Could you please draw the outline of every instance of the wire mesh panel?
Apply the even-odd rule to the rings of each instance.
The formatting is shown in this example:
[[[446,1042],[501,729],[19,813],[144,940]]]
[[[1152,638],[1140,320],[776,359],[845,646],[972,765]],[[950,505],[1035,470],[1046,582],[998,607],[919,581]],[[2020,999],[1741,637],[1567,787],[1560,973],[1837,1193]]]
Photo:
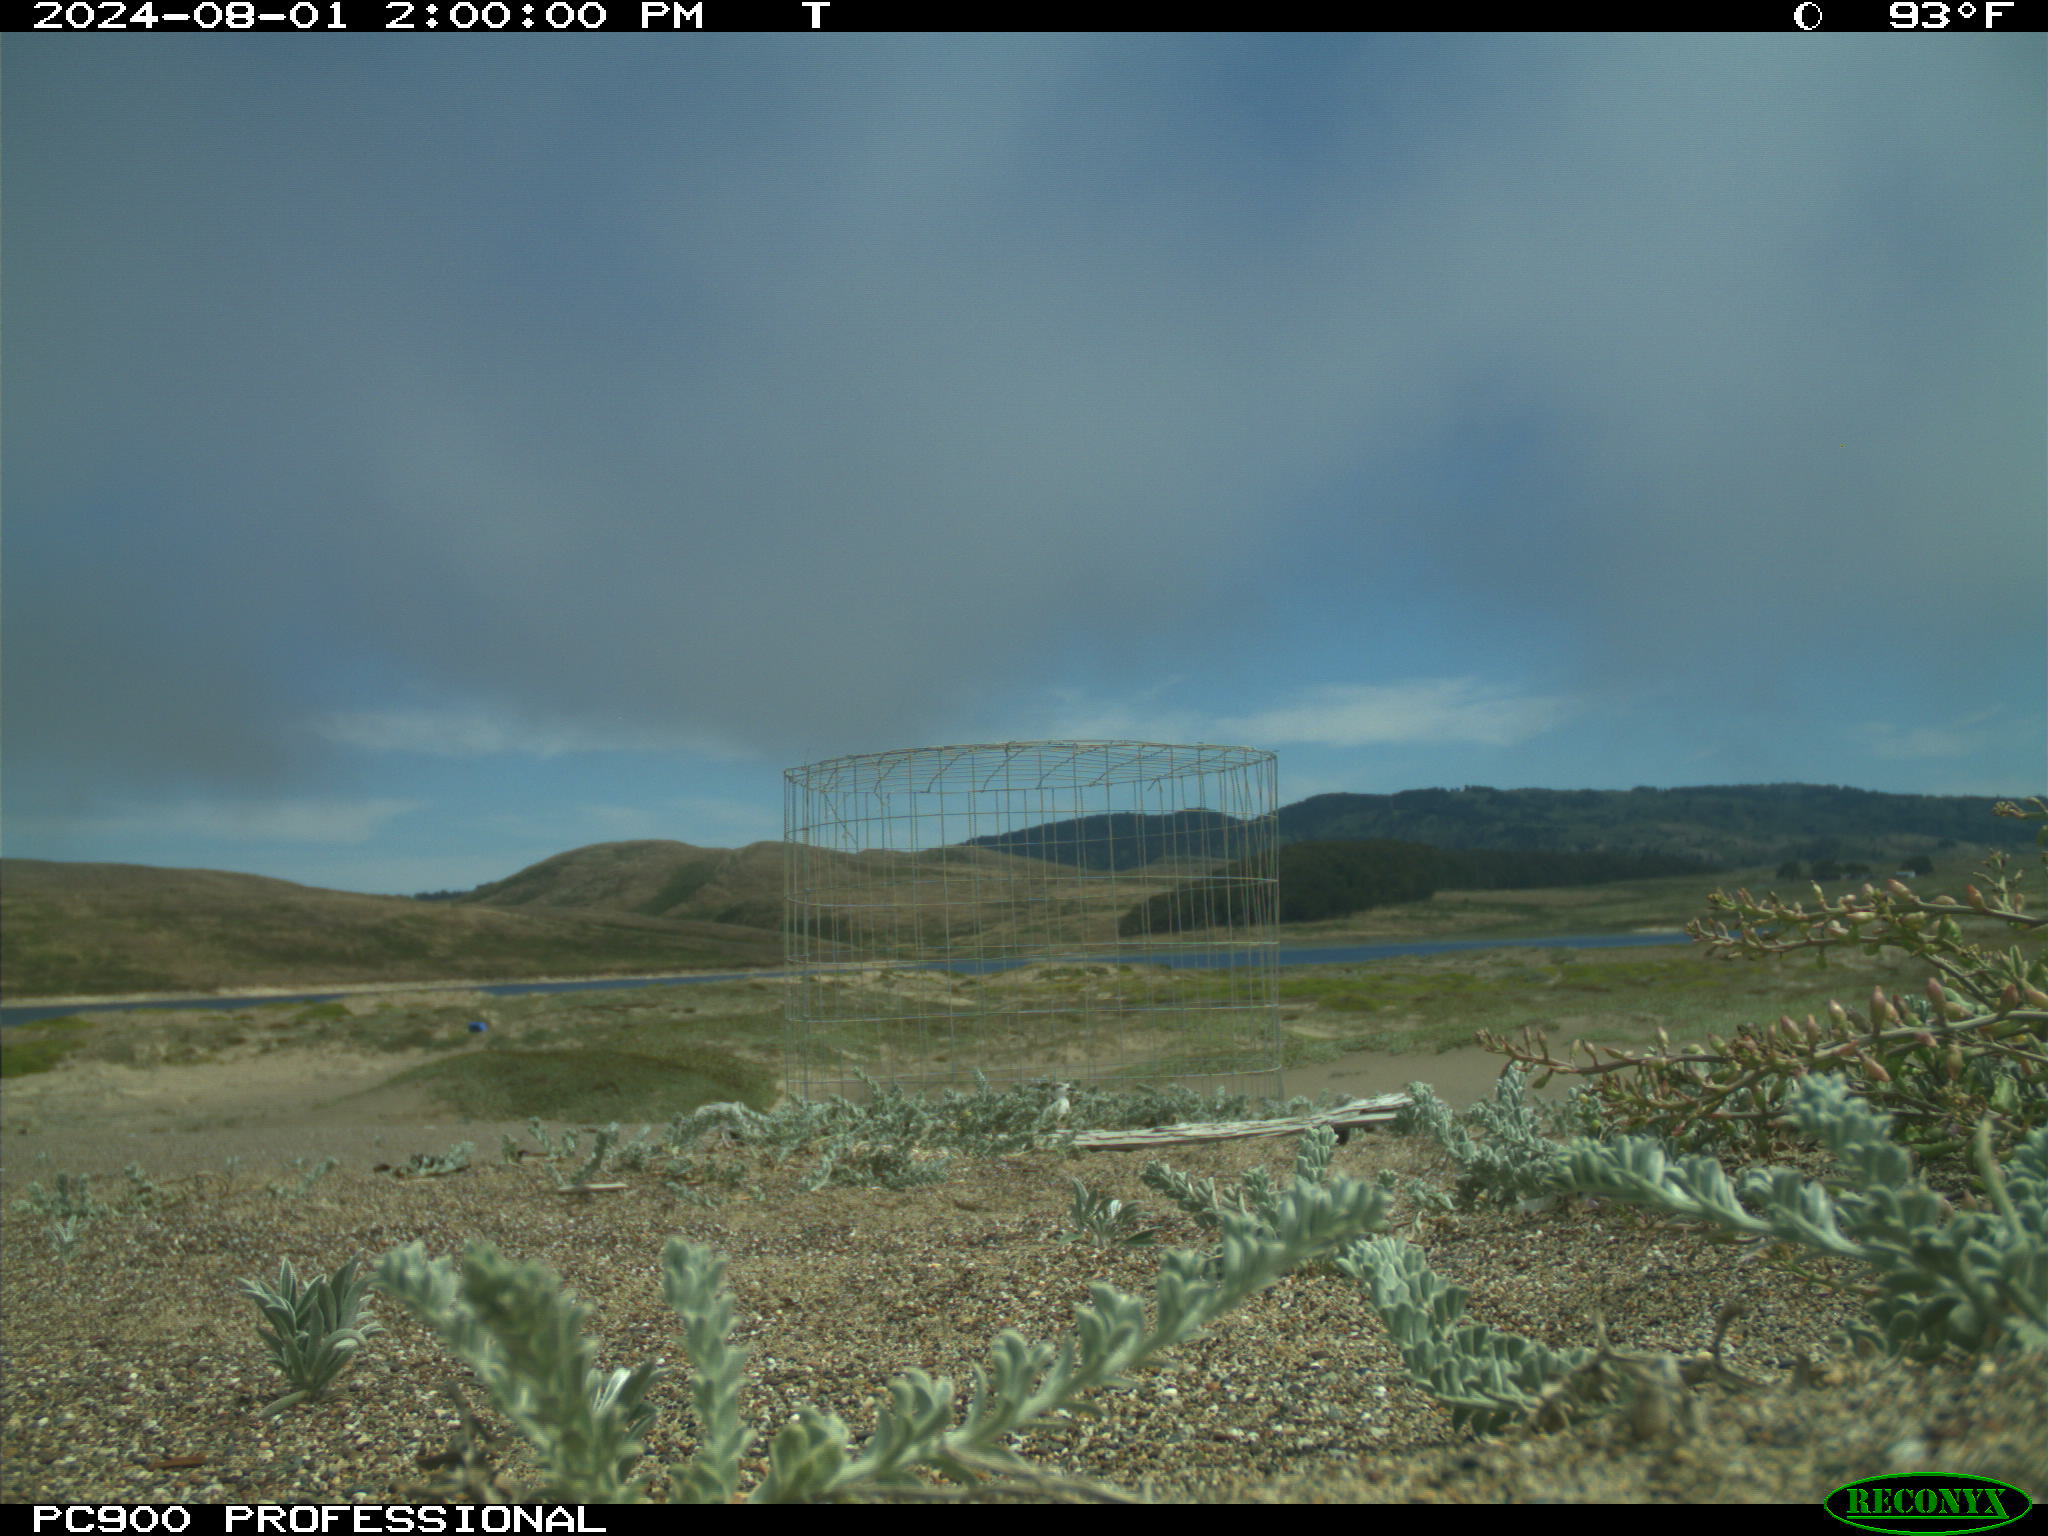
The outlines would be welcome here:
[[[911,1091],[970,1085],[977,1069],[998,1089],[1038,1080],[1104,1084],[1172,1081],[1277,1094],[1281,1061],[1277,1000],[1276,772],[1273,753],[1240,747],[1105,741],[1045,741],[923,748],[836,758],[785,773],[786,954],[793,973],[785,1005],[788,1091],[800,1097],[859,1096],[861,1075]]]

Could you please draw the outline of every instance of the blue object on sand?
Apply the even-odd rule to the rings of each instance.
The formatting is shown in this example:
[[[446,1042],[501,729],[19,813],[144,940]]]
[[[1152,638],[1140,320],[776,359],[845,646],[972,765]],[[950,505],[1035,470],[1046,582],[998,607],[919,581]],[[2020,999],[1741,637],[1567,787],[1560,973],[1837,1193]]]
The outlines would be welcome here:
[[[483,1033],[488,1031],[489,1026],[487,1021],[478,1020],[470,1022],[467,1029],[472,1033]]]

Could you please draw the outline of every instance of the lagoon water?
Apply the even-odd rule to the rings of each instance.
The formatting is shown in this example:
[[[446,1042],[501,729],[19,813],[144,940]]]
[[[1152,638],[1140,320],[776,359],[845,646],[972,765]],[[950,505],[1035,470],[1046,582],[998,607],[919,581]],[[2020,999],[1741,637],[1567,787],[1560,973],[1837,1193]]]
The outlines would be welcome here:
[[[309,1003],[372,995],[402,996],[408,992],[461,990],[504,997],[752,980],[798,973],[770,969],[709,974],[695,973],[665,976],[479,985],[450,982],[387,989],[246,995],[216,995],[134,1002],[19,1005],[0,1007],[0,1028],[75,1013],[156,1009],[225,1009],[281,1003]],[[1602,948],[1689,943],[1681,932],[1656,932],[1505,939],[1465,939],[1327,947],[1280,947],[1277,961],[1282,966],[1368,963],[1377,960],[1460,951],[1508,948]],[[1112,963],[1141,963],[1190,968],[1211,968],[1245,962],[1247,951],[1201,950],[1117,954]],[[904,969],[950,969],[963,974],[988,974],[1055,957],[1067,963],[1101,963],[1108,957],[1081,955],[1013,960],[927,962]]]

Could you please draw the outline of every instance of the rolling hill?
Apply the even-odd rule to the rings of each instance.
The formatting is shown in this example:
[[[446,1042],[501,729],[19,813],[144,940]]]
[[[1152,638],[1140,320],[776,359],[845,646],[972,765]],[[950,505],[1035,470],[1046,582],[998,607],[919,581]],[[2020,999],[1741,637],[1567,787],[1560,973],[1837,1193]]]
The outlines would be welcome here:
[[[780,959],[779,934],[733,924],[669,920],[597,907],[532,911],[331,891],[248,874],[127,865],[0,859],[0,988],[9,1003],[51,996],[202,993],[220,990],[418,981],[657,973],[770,965]]]
[[[700,847],[676,841],[640,840],[588,845],[559,854],[455,898],[459,905],[561,912],[609,911],[668,921],[704,921],[780,931],[784,891],[784,844],[760,841],[737,850]]]
[[[772,965],[781,959],[786,846],[766,841],[730,850],[646,839],[573,848],[471,891],[429,900],[328,891],[242,873],[0,859],[0,984],[7,999],[468,979],[645,974]],[[1452,851],[1473,869],[1441,871],[1437,886],[1508,888],[1612,878],[1611,857],[1694,861],[1703,870],[1821,858],[1888,862],[1945,850],[2032,847],[2027,825],[1991,816],[1989,797],[1898,795],[1827,786],[1793,784],[1620,791],[1425,789],[1389,795],[1327,794],[1281,808],[1277,827],[1282,848],[1392,840]],[[872,887],[912,888],[919,914],[889,941],[928,954],[931,942],[1031,942],[1062,868],[1115,870],[1116,882],[1075,880],[1062,922],[1079,913],[1108,937],[1132,908],[1217,871],[1235,823],[1202,810],[1172,817],[1102,816],[1047,824],[918,854],[812,852],[814,877],[833,888],[810,921],[821,947]],[[1295,885],[1307,885],[1307,848],[1292,862]],[[863,952],[876,953],[877,934],[858,933]],[[1185,855],[1131,863],[1135,852]]]
[[[1189,810],[1167,814],[1107,813],[1044,824],[968,839],[963,846],[989,848],[1001,852],[1092,869],[1120,871],[1139,868],[1163,859],[1228,859],[1242,855],[1244,845],[1243,820],[1211,810]]]
[[[1032,942],[1057,905],[1060,923],[1087,922],[1108,940],[1121,910],[1216,861],[1164,861],[1111,887],[1066,865],[989,847],[961,845],[910,854],[871,849],[853,855],[813,848],[805,879],[814,899],[803,908],[813,956],[836,954],[835,943],[854,940],[862,954],[940,955],[949,943],[975,954],[985,945]],[[785,909],[785,843],[763,841],[738,850],[707,849],[678,842],[644,840],[593,845],[565,852],[455,898],[449,905],[588,913],[607,912],[670,920],[697,919],[780,931]]]

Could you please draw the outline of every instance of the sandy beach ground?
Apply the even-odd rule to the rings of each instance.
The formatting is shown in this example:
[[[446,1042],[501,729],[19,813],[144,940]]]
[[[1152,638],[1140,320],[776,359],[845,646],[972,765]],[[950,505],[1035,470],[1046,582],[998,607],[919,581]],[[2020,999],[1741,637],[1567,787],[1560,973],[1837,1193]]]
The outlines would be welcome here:
[[[154,1176],[218,1170],[229,1157],[255,1171],[302,1157],[405,1163],[416,1153],[442,1153],[457,1141],[473,1140],[483,1154],[495,1156],[503,1134],[523,1133],[526,1121],[473,1121],[454,1115],[422,1090],[390,1081],[425,1060],[447,1060],[448,1052],[360,1053],[325,1051],[277,1051],[226,1063],[140,1067],[102,1062],[69,1062],[58,1071],[9,1080],[0,1089],[0,1163],[19,1170],[35,1165],[104,1176],[137,1162]],[[1288,1095],[1361,1097],[1398,1091],[1414,1080],[1427,1081],[1447,1103],[1460,1108],[1491,1093],[1504,1060],[1470,1047],[1436,1054],[1360,1053],[1285,1073]]]
[[[287,1049],[203,1065],[72,1063],[0,1086],[0,1194],[8,1205],[0,1331],[0,1501],[397,1502],[485,1495],[485,1482],[433,1481],[461,1434],[447,1386],[466,1375],[434,1338],[385,1298],[373,1306],[388,1326],[331,1400],[267,1418],[259,1411],[284,1390],[237,1283],[291,1258],[305,1275],[418,1238],[437,1256],[477,1239],[555,1271],[588,1304],[604,1367],[680,1355],[654,1270],[664,1243],[679,1235],[726,1253],[750,1372],[741,1412],[759,1438],[743,1467],[743,1489],[765,1474],[764,1445],[800,1404],[838,1414],[863,1437],[884,1381],[911,1365],[965,1382],[1001,1328],[1058,1341],[1097,1279],[1149,1295],[1158,1250],[1077,1245],[1067,1227],[1073,1180],[1151,1211],[1168,1246],[1200,1246],[1210,1238],[1141,1182],[1152,1152],[1034,1153],[959,1168],[943,1183],[907,1190],[801,1187],[806,1158],[784,1164],[746,1149],[719,1155],[738,1181],[702,1208],[648,1173],[595,1200],[564,1195],[557,1166],[503,1161],[499,1137],[526,1124],[465,1121],[393,1077],[430,1055]],[[1401,1214],[1402,1230],[1446,1280],[1469,1289],[1471,1319],[1560,1346],[1590,1343],[1596,1313],[1623,1347],[1697,1355],[1729,1299],[1748,1303],[1729,1355],[1755,1390],[1704,1389],[1667,1432],[1609,1413],[1556,1432],[1472,1436],[1408,1376],[1360,1286],[1329,1274],[1291,1274],[1126,1390],[1097,1394],[1098,1418],[1059,1414],[1012,1444],[1047,1476],[1109,1484],[1163,1502],[1815,1501],[1851,1478],[1922,1467],[1997,1477],[2048,1495],[2048,1360],[1925,1368],[1848,1361],[1826,1342],[1856,1306],[1685,1229],[1609,1207]],[[1369,1095],[1423,1079],[1456,1104],[1490,1092],[1501,1058],[1455,1050],[1441,1055],[1360,1054],[1287,1075],[1290,1093]],[[131,1163],[159,1186],[152,1204],[93,1220],[68,1255],[14,1202],[58,1173],[94,1173],[94,1194],[121,1199]],[[1338,1173],[1450,1183],[1452,1171],[1423,1139],[1368,1133],[1338,1151]],[[1240,1142],[1169,1148],[1166,1162],[1227,1187],[1254,1166],[1285,1178],[1293,1144]],[[536,1474],[531,1455],[470,1385],[491,1441],[468,1441],[472,1466],[514,1489]],[[686,1376],[659,1383],[651,1463],[678,1468],[695,1450]],[[451,1177],[400,1178],[411,1158],[474,1142],[475,1165]],[[278,1188],[325,1156],[342,1165],[296,1198]],[[984,1496],[1048,1500],[1066,1485],[1026,1480]]]

